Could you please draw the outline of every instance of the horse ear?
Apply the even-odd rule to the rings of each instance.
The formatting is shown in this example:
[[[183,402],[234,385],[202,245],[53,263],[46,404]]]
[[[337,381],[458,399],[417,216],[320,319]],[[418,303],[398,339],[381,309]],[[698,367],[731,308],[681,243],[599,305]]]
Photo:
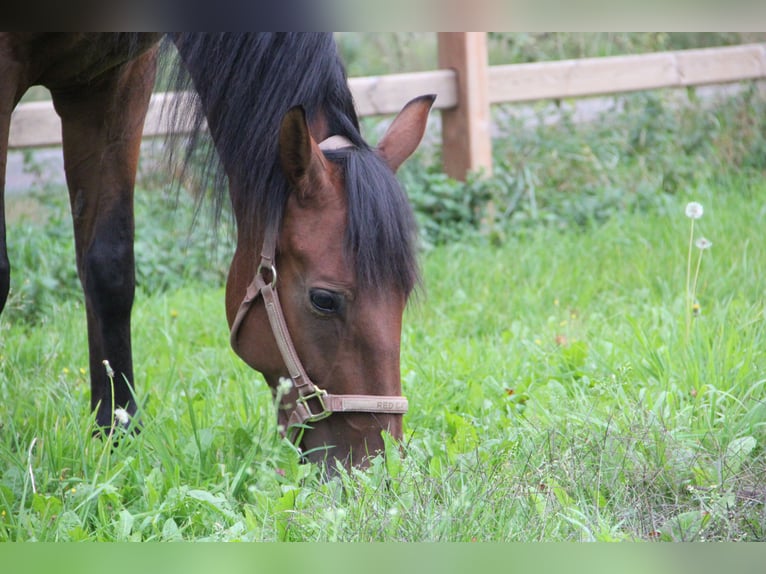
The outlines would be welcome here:
[[[321,151],[311,135],[304,108],[300,106],[295,106],[288,111],[283,119],[280,129],[279,138],[279,157],[281,166],[292,188],[302,200],[307,200],[317,191],[321,189],[326,175],[326,168]]]
[[[305,112],[303,106],[295,106],[288,111],[282,121],[279,136],[279,156],[282,169],[291,185],[295,188],[299,188],[309,170],[312,158],[312,144]]]
[[[378,145],[378,151],[392,171],[396,172],[400,166],[415,150],[419,144],[424,134],[429,112],[436,97],[435,95],[424,95],[416,98],[407,103],[395,118]]]

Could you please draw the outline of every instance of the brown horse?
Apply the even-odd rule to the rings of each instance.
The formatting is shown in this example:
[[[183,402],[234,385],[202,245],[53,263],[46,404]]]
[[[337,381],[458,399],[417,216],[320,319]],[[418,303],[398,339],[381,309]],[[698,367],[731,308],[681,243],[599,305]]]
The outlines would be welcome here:
[[[237,243],[226,287],[226,310],[234,350],[249,365],[262,373],[281,401],[280,424],[315,462],[329,456],[349,464],[363,464],[369,455],[383,449],[382,430],[401,438],[401,418],[408,405],[401,395],[399,364],[401,321],[407,299],[418,279],[412,211],[393,173],[421,142],[433,96],[418,97],[405,106],[375,149],[362,139],[343,67],[330,33],[181,34],[168,37],[181,59],[175,87],[192,87],[192,128],[189,150],[212,135],[208,165],[216,200],[228,195],[237,224]],[[111,427],[116,407],[135,415],[130,320],[135,287],[133,189],[143,123],[154,81],[161,41],[160,34],[96,34],[0,33],[0,182],[4,183],[9,124],[12,110],[30,85],[46,85],[62,122],[63,152],[74,226],[77,267],[86,300],[92,404],[99,427]],[[0,217],[0,311],[9,293],[10,274],[4,216]],[[174,113],[188,122],[189,107],[182,105]],[[115,375],[110,378],[102,363],[107,359]]]

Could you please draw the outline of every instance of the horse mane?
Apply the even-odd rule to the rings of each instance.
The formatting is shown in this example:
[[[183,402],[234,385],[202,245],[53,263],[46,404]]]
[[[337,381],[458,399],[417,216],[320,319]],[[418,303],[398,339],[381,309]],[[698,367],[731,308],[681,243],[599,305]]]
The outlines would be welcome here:
[[[97,32],[87,32],[85,33],[66,33],[70,36],[74,36],[78,41],[78,47],[80,47],[83,61],[90,62],[89,71],[92,75],[91,78],[99,73],[134,59],[161,40],[162,34],[158,33],[144,33],[122,32],[111,33]],[[88,81],[89,77],[80,77],[78,81]]]
[[[192,126],[183,153],[184,165],[194,164],[201,169],[199,177],[212,196],[218,214],[228,196],[240,222],[256,222],[248,232],[255,234],[269,225],[280,225],[290,190],[278,160],[278,136],[283,116],[295,105],[302,105],[310,121],[322,114],[330,135],[343,135],[353,143],[354,147],[326,154],[328,159],[342,165],[348,199],[347,251],[353,258],[360,287],[394,287],[408,294],[418,282],[415,241],[415,224],[411,207],[399,183],[374,150],[363,140],[344,68],[331,33],[178,33],[170,36],[184,65],[175,67],[171,84],[174,91],[190,94],[171,111],[171,125]],[[206,127],[216,143],[211,146]]]

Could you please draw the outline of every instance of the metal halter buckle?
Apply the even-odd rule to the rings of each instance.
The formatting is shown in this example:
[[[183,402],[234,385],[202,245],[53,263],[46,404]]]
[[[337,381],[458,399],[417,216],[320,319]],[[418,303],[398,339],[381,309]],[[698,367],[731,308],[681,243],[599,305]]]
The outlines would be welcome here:
[[[328,394],[325,390],[315,387],[314,392],[306,395],[300,395],[297,400],[298,403],[303,405],[308,415],[305,422],[316,422],[322,420],[331,416],[332,411],[328,410],[323,398]],[[315,398],[322,410],[316,412],[312,411],[309,401],[314,400]]]

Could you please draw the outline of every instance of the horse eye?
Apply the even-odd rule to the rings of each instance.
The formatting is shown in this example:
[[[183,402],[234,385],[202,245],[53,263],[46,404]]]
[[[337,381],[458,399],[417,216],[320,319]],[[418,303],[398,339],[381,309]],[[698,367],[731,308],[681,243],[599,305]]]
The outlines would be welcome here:
[[[340,309],[342,300],[339,294],[329,291],[321,289],[313,289],[310,293],[310,300],[312,305],[315,310],[323,314],[336,314]]]

